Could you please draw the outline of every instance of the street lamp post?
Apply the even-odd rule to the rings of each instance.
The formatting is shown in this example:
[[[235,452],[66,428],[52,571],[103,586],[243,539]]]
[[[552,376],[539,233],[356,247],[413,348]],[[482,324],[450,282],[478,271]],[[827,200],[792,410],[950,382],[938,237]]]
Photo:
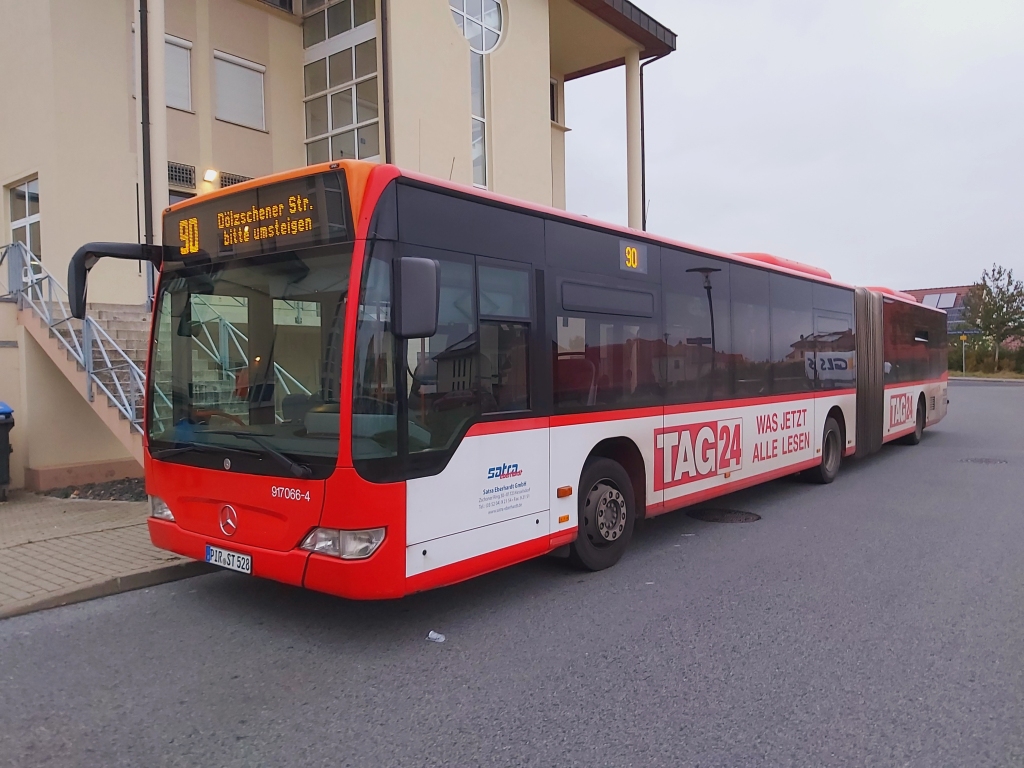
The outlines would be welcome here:
[[[703,275],[703,286],[706,292],[708,301],[711,327],[711,346],[712,350],[710,384],[713,388],[715,365],[715,357],[717,349],[715,325],[713,309],[711,274],[722,271],[718,268],[706,267],[696,267],[685,270],[689,273],[698,273]]]

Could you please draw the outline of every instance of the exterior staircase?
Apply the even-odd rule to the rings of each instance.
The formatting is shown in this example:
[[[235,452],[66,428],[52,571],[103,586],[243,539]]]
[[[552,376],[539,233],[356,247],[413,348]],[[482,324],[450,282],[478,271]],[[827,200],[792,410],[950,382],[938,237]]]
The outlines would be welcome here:
[[[18,320],[67,379],[89,403],[94,411],[140,465],[143,461],[142,421],[144,398],[144,374],[150,315],[143,306],[91,305],[89,314],[83,322],[71,317],[66,290],[21,243],[0,247],[0,294],[15,298],[18,303]]]
[[[85,320],[72,318],[66,288],[46,271],[39,259],[20,243],[0,247],[0,296],[18,300],[18,320],[140,465],[144,462],[143,434],[145,413],[145,374],[152,314],[145,306],[131,305],[89,304]],[[201,299],[196,306],[200,316],[200,330],[193,343],[192,375],[198,391],[206,388],[221,409],[243,415],[249,410],[244,399],[226,405],[222,390],[233,389],[237,370],[248,366],[246,335],[221,315],[218,308]],[[309,395],[311,391],[275,362],[275,378],[281,396],[298,392]],[[153,393],[153,418],[159,423],[171,417],[170,393],[161,390],[159,375]],[[197,395],[197,406],[203,398]]]

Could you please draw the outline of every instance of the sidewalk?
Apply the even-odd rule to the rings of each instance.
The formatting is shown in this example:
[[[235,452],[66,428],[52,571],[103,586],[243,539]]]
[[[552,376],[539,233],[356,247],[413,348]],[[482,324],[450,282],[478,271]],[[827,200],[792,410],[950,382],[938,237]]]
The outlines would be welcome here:
[[[0,618],[100,597],[208,572],[210,567],[155,548],[150,544],[146,523],[148,504],[143,502],[90,501],[52,498],[21,491],[10,491],[8,503],[0,503]]]

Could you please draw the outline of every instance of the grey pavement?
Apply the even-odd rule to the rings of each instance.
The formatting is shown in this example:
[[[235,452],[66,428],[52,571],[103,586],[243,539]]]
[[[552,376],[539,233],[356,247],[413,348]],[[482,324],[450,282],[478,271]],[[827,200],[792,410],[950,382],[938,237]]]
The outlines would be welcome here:
[[[724,766],[1024,766],[1024,388],[953,384],[950,416],[915,447],[890,446],[871,459],[848,464],[832,487],[814,487],[787,479],[720,499],[714,505],[757,512],[763,519],[749,524],[700,523],[678,512],[648,522],[619,566],[597,574],[579,573],[548,557],[453,587],[398,601],[369,604],[348,602],[230,573],[221,573],[0,621],[0,766]],[[425,640],[430,629],[448,636],[442,645]]]
[[[22,491],[11,491],[8,502],[0,503],[0,618],[112,594],[196,574],[208,570],[206,566],[155,548],[150,542],[147,527],[148,504],[144,502],[119,502],[53,498]]]

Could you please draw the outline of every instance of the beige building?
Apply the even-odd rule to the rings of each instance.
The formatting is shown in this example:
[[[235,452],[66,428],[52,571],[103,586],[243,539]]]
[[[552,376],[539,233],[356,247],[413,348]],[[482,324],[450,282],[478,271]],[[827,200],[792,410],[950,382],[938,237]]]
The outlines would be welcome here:
[[[87,241],[159,242],[160,214],[168,203],[250,178],[333,158],[358,158],[384,162],[558,208],[565,204],[565,81],[619,66],[625,74],[629,223],[639,229],[642,215],[642,62],[674,51],[675,35],[626,0],[82,0],[0,0],[0,28],[7,32],[0,92],[6,107],[0,115],[0,243],[24,243],[0,255],[0,398],[15,409],[12,485],[43,488],[141,473],[142,443],[137,421],[138,371],[145,357],[146,307],[153,279],[134,262],[104,264],[89,283],[93,322],[85,331],[65,320],[58,298],[72,253]]]

